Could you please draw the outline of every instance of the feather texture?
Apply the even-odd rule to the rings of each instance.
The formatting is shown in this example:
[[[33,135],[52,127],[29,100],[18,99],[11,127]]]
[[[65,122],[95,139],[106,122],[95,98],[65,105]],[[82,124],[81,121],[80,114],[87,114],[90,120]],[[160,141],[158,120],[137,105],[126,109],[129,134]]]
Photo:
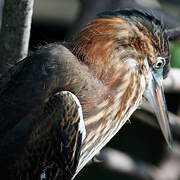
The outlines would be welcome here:
[[[0,144],[0,165],[7,175],[7,170],[11,169],[15,176],[32,179],[35,177],[42,179],[48,177],[48,179],[58,178],[63,179],[70,179],[75,176],[98,151],[103,148],[125,123],[140,104],[145,90],[150,82],[150,71],[156,62],[157,57],[161,56],[167,60],[163,70],[164,77],[167,76],[169,61],[169,51],[167,37],[166,33],[160,22],[151,16],[136,10],[121,11],[105,12],[101,14],[84,27],[71,44],[66,45],[68,48],[58,43],[49,45],[40,49],[33,54],[17,64],[7,73],[0,80],[0,137],[2,140]]]

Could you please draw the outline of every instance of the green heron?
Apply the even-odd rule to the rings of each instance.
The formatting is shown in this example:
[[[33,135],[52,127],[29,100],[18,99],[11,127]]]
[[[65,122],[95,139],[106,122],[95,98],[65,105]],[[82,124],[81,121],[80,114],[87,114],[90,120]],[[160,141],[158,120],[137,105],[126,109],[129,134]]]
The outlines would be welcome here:
[[[74,38],[72,43],[68,43],[63,45],[59,43],[52,44],[41,48],[31,55],[15,65],[13,68],[0,79],[0,136],[1,140],[0,147],[0,167],[2,171],[8,178],[15,179],[72,179],[86,164],[92,158],[104,147],[126,122],[132,114],[140,105],[144,96],[151,104],[155,112],[164,136],[169,146],[172,147],[172,140],[167,109],[162,86],[162,80],[167,76],[169,69],[169,53],[168,36],[161,22],[151,15],[147,13],[136,10],[121,10],[119,11],[110,11],[101,13],[94,19]]]

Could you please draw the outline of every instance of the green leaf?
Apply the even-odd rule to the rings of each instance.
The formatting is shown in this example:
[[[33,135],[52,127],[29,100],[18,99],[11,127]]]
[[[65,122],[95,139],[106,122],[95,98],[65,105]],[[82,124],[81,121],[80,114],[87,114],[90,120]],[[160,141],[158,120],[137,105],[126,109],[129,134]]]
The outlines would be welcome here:
[[[178,42],[173,42],[171,45],[171,66],[174,67],[180,68],[180,43]]]

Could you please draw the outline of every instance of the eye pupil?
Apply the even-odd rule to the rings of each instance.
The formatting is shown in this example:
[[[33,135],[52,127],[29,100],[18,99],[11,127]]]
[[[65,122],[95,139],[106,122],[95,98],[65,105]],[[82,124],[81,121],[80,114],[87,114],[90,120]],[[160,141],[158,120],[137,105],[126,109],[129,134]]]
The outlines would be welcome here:
[[[163,62],[158,62],[157,65],[159,67],[161,67],[162,63]]]
[[[165,58],[161,57],[158,57],[156,61],[155,67],[153,68],[158,69],[159,69],[163,67],[165,64]]]

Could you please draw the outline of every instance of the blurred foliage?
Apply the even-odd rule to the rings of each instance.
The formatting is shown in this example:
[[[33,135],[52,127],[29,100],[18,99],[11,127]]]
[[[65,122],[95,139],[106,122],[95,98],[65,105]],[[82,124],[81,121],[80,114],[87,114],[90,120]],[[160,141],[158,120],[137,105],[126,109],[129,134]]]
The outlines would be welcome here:
[[[173,67],[180,68],[180,42],[174,41],[176,42],[172,42],[171,45],[171,66]]]

